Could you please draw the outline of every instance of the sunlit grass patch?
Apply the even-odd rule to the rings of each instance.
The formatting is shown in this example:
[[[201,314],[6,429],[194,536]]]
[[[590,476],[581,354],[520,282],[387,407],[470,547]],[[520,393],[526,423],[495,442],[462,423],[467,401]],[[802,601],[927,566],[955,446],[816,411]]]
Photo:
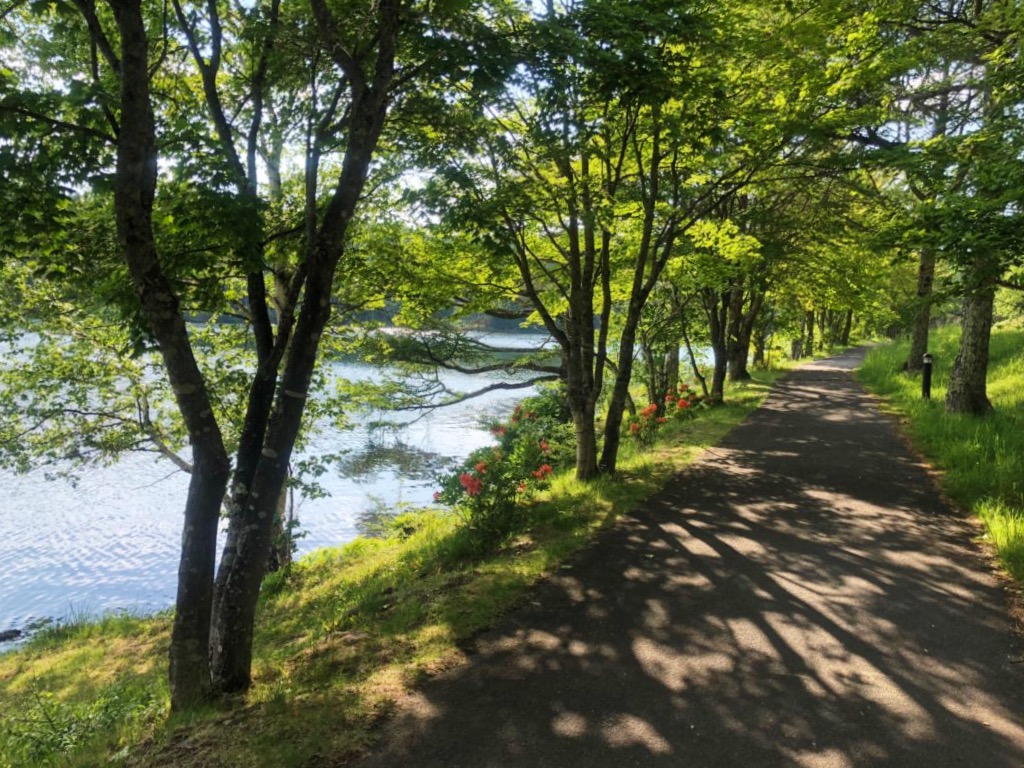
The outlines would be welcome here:
[[[1010,507],[998,501],[985,500],[978,504],[977,512],[986,525],[987,536],[1000,554],[1000,558],[1010,573],[1024,585],[1024,509]]]
[[[945,413],[943,405],[949,374],[958,349],[959,329],[947,326],[932,333],[930,349],[936,359],[931,401],[922,400],[920,376],[907,376],[900,369],[909,348],[906,343],[886,345],[872,350],[857,375],[875,392],[885,397],[887,406],[903,417],[906,432],[914,444],[942,474],[943,488],[956,502],[978,515],[986,523],[987,535],[1005,568],[1024,584],[1024,526],[1020,523],[1024,512],[1024,331],[1012,327],[993,331],[987,389],[995,411],[984,418]]]

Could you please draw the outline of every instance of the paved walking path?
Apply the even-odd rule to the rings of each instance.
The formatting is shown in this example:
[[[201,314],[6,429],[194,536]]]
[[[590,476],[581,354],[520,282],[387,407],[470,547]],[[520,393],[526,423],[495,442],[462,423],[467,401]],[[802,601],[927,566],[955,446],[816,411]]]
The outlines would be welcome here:
[[[978,532],[946,508],[926,474],[898,441],[891,424],[850,376],[862,351],[806,366],[778,385],[768,402],[714,450],[532,594],[531,601],[478,640],[470,663],[430,681],[400,706],[375,753],[357,764],[362,768],[623,768],[627,766],[859,767],[863,766],[1024,768],[1024,648],[1010,627],[1005,596],[971,538]]]

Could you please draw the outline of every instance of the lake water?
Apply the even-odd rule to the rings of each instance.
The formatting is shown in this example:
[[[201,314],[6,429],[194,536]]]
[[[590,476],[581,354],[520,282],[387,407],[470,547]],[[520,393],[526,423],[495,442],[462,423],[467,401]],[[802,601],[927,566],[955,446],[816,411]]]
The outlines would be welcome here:
[[[0,629],[23,628],[41,620],[122,610],[143,613],[167,609],[174,601],[184,500],[189,479],[165,460],[154,460],[150,455],[129,455],[113,466],[88,470],[75,488],[63,480],[47,481],[40,472],[21,475],[0,471]],[[433,473],[494,440],[481,423],[487,418],[503,418],[529,390],[495,391],[479,398],[426,413],[376,414],[361,418],[354,428],[343,431],[328,429],[311,439],[304,454],[346,452],[336,470],[318,479],[329,497],[297,500],[296,511],[305,536],[298,541],[299,555],[320,547],[341,544],[356,537],[376,514],[403,504],[428,505],[436,488]],[[469,391],[509,377],[498,374],[486,377],[444,373],[443,380],[450,389]],[[334,375],[352,380],[379,377],[380,371],[366,365],[335,364]],[[486,341],[503,346],[540,346],[544,337],[492,333]],[[398,430],[369,429],[368,422],[382,417],[406,423]]]

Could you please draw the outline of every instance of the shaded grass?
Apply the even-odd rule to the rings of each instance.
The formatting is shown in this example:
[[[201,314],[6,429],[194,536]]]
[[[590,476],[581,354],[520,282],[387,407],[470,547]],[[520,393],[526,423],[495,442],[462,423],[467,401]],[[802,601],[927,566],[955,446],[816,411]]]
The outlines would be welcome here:
[[[883,396],[891,408],[902,417],[904,428],[916,448],[942,473],[942,486],[954,501],[978,515],[985,522],[987,539],[993,544],[1001,562],[1016,580],[1024,585],[1024,329],[1006,327],[993,331],[987,389],[995,411],[984,418],[945,413],[943,405],[950,372],[959,340],[959,328],[947,327],[933,332],[930,347],[936,359],[931,401],[922,400],[920,377],[902,374],[900,368],[909,350],[906,343],[888,345],[871,350],[857,376],[873,391]]]
[[[119,617],[48,630],[19,650],[0,657],[0,766],[56,765],[77,766],[106,764],[205,768],[253,766],[271,768],[338,763],[370,746],[372,725],[389,711],[400,694],[423,677],[460,662],[463,644],[521,601],[527,590],[618,518],[655,492],[705,448],[715,444],[763,400],[778,373],[757,373],[755,381],[730,388],[726,406],[702,410],[697,419],[666,424],[651,451],[624,444],[618,476],[581,484],[567,473],[554,477],[549,489],[524,508],[517,533],[497,550],[485,551],[457,516],[437,510],[401,516],[386,538],[362,539],[307,555],[288,572],[269,576],[262,592],[254,644],[254,685],[244,698],[168,718],[165,664],[170,620],[166,615],[145,619]]]

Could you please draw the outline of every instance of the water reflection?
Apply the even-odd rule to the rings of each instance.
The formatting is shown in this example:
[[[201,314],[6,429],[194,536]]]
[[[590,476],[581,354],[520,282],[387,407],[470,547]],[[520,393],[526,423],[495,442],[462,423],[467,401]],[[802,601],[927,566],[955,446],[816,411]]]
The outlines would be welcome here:
[[[360,451],[341,457],[336,464],[338,473],[357,482],[371,482],[382,471],[392,471],[409,479],[422,480],[430,480],[451,461],[448,458],[436,452],[405,443],[399,436],[391,440],[378,438],[368,442]]]
[[[183,505],[189,478],[167,462],[148,455],[129,455],[114,465],[87,470],[75,488],[62,481],[48,482],[40,471],[21,476],[0,470],[0,630],[26,627],[44,618],[121,610],[144,613],[168,608],[174,601]],[[298,543],[300,554],[347,541],[368,530],[385,510],[431,503],[436,472],[492,441],[481,420],[504,417],[529,390],[512,392],[493,392],[478,399],[423,414],[398,414],[399,426],[383,431],[371,426],[382,414],[370,414],[345,431],[328,428],[311,438],[298,459],[325,456],[341,456],[328,463],[329,472],[317,479],[327,496],[297,499],[296,511],[305,535]],[[501,379],[448,374],[445,383],[452,389],[472,390]],[[364,365],[338,364],[332,373],[351,380],[380,376],[380,371]]]

